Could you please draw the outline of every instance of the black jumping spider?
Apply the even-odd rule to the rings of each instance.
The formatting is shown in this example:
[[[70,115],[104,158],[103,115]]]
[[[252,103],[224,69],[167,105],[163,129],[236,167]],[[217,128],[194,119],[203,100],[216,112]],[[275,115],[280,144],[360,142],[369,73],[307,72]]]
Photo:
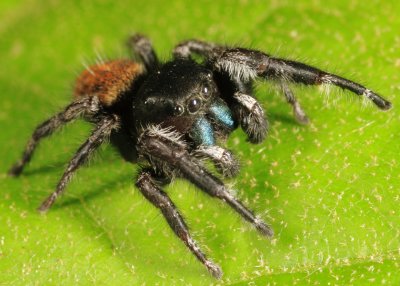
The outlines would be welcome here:
[[[34,132],[26,147],[21,160],[12,167],[9,173],[14,176],[18,176],[29,161],[40,140],[50,135],[64,124],[81,117],[96,125],[90,136],[74,155],[55,190],[39,207],[39,211],[47,211],[64,191],[76,170],[86,162],[91,154],[108,138],[124,159],[133,163],[140,162],[143,166],[138,176],[136,185],[145,197],[161,211],[174,232],[215,277],[221,277],[222,270],[206,257],[192,238],[186,224],[178,210],[165,192],[161,189],[161,185],[168,183],[175,177],[183,177],[208,194],[225,202],[264,235],[273,236],[273,230],[239,201],[221,180],[206,170],[202,163],[204,159],[211,160],[223,177],[233,177],[239,172],[239,164],[231,152],[215,144],[225,138],[240,125],[251,143],[261,143],[267,135],[268,125],[262,108],[253,95],[252,82],[258,78],[277,81],[288,102],[293,108],[295,118],[301,123],[307,123],[307,118],[288,85],[291,82],[309,85],[329,84],[338,86],[370,100],[381,109],[388,110],[392,105],[377,94],[357,83],[298,62],[272,57],[260,51],[220,46],[196,40],[185,41],[175,47],[173,60],[165,63],[159,62],[149,40],[137,34],[129,40],[129,45],[134,54],[140,57],[141,63],[131,60],[113,60],[89,67],[78,77],[75,88],[75,100],[61,112],[39,125]],[[193,53],[204,59],[201,65],[190,58]]]

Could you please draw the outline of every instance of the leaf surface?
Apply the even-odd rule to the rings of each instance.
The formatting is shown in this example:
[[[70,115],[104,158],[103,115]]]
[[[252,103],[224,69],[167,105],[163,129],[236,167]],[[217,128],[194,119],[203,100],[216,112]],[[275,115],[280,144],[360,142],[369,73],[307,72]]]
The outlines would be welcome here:
[[[399,285],[400,218],[399,115],[397,108],[400,89],[400,41],[398,35],[400,5],[390,1],[298,1],[294,4],[284,1],[193,1],[113,1],[3,0],[0,6],[0,58],[1,124],[0,234],[0,284],[9,285],[130,285],[246,285],[250,283],[278,285],[365,285],[369,283]],[[211,258],[223,267],[223,281],[215,281],[172,233],[160,213],[145,200],[133,185],[137,167],[126,163],[109,147],[102,148],[87,167],[80,170],[65,194],[46,215],[37,214],[36,207],[54,188],[68,160],[90,132],[90,124],[77,121],[41,144],[32,162],[19,179],[6,177],[6,171],[18,157],[35,126],[69,102],[75,78],[85,65],[94,63],[99,54],[103,58],[128,57],[123,41],[134,31],[150,36],[161,59],[168,59],[173,46],[184,39],[198,38],[214,42],[258,48],[274,55],[303,61],[361,82],[393,101],[394,109],[383,113],[346,92],[333,88],[328,92],[316,87],[292,87],[312,122],[307,126],[300,126],[293,119],[290,108],[271,83],[258,83],[256,95],[266,110],[271,125],[269,138],[260,145],[248,145],[242,131],[236,131],[226,144],[241,157],[242,171],[237,178],[229,181],[242,199],[272,225],[276,234],[271,241],[264,239],[224,204],[205,195],[185,181],[177,180],[166,189],[186,218],[194,236]]]

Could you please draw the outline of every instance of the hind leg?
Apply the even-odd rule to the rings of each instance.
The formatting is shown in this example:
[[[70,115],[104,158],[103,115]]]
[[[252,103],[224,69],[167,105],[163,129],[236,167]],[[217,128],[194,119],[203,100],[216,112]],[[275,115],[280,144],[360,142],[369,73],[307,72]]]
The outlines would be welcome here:
[[[31,159],[36,148],[42,139],[49,136],[59,129],[60,127],[77,118],[81,116],[85,112],[89,113],[93,113],[97,112],[99,108],[99,104],[96,97],[86,97],[85,98],[76,100],[70,104],[61,112],[55,115],[42,123],[36,128],[26,146],[22,154],[22,158],[11,167],[8,174],[12,176],[16,176],[20,175],[23,170],[25,166]]]
[[[86,163],[91,154],[110,136],[111,132],[119,126],[119,121],[117,117],[111,116],[105,117],[97,123],[96,127],[91,134],[84,144],[83,143],[69,163],[62,177],[59,182],[55,191],[43,202],[39,208],[39,211],[44,212],[48,210],[54,203],[57,198],[64,192],[67,185],[69,183],[77,169],[85,163]]]
[[[145,66],[147,71],[149,71],[155,69],[159,64],[159,62],[156,54],[149,39],[148,38],[144,36],[139,34],[135,34],[129,38],[127,43],[128,47],[131,51],[133,57],[138,56]]]

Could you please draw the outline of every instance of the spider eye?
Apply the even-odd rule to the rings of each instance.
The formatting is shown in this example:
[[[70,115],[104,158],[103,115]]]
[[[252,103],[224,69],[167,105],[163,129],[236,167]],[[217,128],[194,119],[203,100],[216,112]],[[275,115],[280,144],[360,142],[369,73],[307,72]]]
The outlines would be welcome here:
[[[184,108],[180,105],[176,105],[173,110],[173,114],[176,116],[180,115],[184,112]]]
[[[202,87],[202,91],[203,95],[208,96],[210,95],[211,89],[209,85],[205,85]]]
[[[200,109],[201,105],[201,100],[198,98],[194,98],[190,100],[188,104],[188,109],[190,113],[194,113],[198,111]]]

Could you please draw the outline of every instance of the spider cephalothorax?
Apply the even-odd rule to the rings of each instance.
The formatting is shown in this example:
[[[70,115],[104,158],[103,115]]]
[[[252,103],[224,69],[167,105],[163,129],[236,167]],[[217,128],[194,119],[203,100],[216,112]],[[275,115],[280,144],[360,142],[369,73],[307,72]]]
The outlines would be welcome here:
[[[215,277],[219,278],[222,274],[220,268],[205,256],[191,236],[184,220],[178,210],[168,196],[161,188],[162,184],[167,183],[176,176],[186,178],[204,192],[225,202],[250,223],[263,235],[272,236],[271,228],[238,200],[219,178],[204,167],[203,160],[210,160],[222,177],[232,177],[239,171],[239,164],[231,152],[217,145],[240,125],[251,143],[261,143],[268,133],[268,124],[262,108],[252,94],[252,82],[258,78],[277,81],[288,102],[292,106],[295,118],[301,123],[307,123],[308,119],[289,87],[290,82],[312,85],[327,84],[339,86],[371,101],[382,110],[390,109],[391,104],[377,94],[357,83],[298,62],[272,57],[260,51],[220,46],[195,40],[183,42],[174,48],[174,59],[165,63],[159,62],[148,39],[139,35],[130,38],[129,44],[135,54],[139,56],[141,63],[131,60],[116,60],[98,64],[87,69],[77,79],[74,101],[62,111],[44,122],[37,127],[27,145],[21,160],[10,169],[10,175],[18,176],[29,161],[37,145],[42,138],[50,135],[64,124],[81,116],[95,125],[91,135],[78,150],[68,165],[54,192],[39,207],[39,211],[47,211],[61,194],[77,169],[86,162],[91,154],[108,138],[124,159],[133,163],[140,162],[142,167],[136,185],[145,197],[161,211],[174,232]],[[203,63],[198,63],[190,58],[193,53],[203,57]]]
[[[213,75],[211,71],[189,59],[178,59],[174,61],[169,62],[152,72],[140,88],[137,95],[133,102],[133,112],[136,116],[135,121],[135,125],[147,126],[150,124],[159,124],[166,127],[171,126],[182,134],[190,132],[192,128],[198,121],[205,120],[207,116],[212,116],[212,111],[216,108],[221,107],[227,107],[225,103],[219,99],[218,91],[213,79]]]

